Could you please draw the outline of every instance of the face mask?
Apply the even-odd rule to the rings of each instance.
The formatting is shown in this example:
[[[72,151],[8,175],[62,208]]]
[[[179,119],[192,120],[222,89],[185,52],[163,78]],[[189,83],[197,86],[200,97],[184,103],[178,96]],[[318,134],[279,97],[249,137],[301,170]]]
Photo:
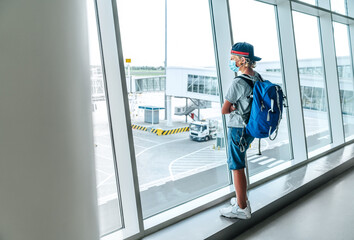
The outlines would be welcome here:
[[[236,64],[235,60],[230,60],[229,65],[229,67],[232,71],[237,72],[239,71],[239,67],[236,66]]]

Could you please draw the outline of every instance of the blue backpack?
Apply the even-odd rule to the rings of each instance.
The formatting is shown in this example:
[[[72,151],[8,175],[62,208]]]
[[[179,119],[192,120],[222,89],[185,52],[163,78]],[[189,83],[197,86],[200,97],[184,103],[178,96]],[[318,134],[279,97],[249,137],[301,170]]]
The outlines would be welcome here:
[[[264,138],[269,137],[270,140],[274,140],[277,135],[280,122],[282,117],[283,107],[283,99],[284,97],[283,92],[280,86],[272,83],[270,81],[261,79],[261,81],[258,81],[253,84],[253,82],[243,76],[238,76],[242,79],[253,89],[253,99],[249,119],[247,125],[245,129],[248,134],[256,138]],[[272,139],[271,135],[275,132],[275,135]]]

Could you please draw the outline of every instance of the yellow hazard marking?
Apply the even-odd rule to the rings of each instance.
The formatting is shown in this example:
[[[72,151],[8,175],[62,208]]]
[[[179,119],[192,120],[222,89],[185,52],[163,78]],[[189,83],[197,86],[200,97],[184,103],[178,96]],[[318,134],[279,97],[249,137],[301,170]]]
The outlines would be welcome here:
[[[147,131],[147,128],[143,126],[133,125],[134,124],[131,125],[132,129],[133,129],[145,131]]]
[[[158,136],[165,135],[175,134],[177,133],[189,131],[189,127],[186,127],[182,128],[178,128],[169,130],[157,129],[151,129],[150,132],[153,133],[157,134]],[[135,125],[131,124],[132,128],[135,129],[146,131],[148,130],[147,127]]]
[[[131,63],[131,59],[128,59],[127,57],[126,62],[127,63]]]

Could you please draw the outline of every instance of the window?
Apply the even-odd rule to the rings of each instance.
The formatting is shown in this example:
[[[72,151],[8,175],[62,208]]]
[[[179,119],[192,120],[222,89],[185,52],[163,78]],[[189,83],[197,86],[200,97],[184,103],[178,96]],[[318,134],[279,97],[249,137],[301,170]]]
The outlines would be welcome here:
[[[302,2],[308,3],[313,5],[317,5],[317,0],[299,0]]]
[[[341,105],[343,118],[344,130],[345,136],[347,140],[354,135],[354,121],[353,117],[354,113],[353,88],[353,77],[351,65],[351,58],[349,40],[349,30],[347,25],[334,22],[333,23],[336,52],[340,92],[341,92]]]
[[[218,86],[218,79],[215,77],[206,76],[200,75],[190,75],[189,73],[188,78],[187,91],[196,93],[212,95],[219,95]],[[211,89],[213,89],[212,93]]]
[[[193,76],[192,75],[188,75],[188,86],[187,91],[192,92],[193,92],[192,83],[193,85]]]
[[[348,0],[331,0],[331,10],[335,12],[337,12],[341,14],[345,15],[347,14],[346,1]]]
[[[114,163],[113,150],[111,136],[111,125],[108,116],[108,112],[104,80],[101,62],[100,52],[98,40],[96,19],[92,0],[88,2],[88,19],[90,51],[91,74],[92,90],[92,114],[93,114],[95,153],[98,201],[98,213],[100,229],[100,235],[102,236],[122,228],[121,207],[117,183],[117,178]]]
[[[141,77],[150,78],[157,73],[155,69],[163,69],[164,84],[163,91],[157,91],[156,85],[152,86],[150,80],[146,86],[149,92],[132,92],[129,104],[134,113],[131,119],[133,125],[139,127],[132,129],[140,189],[143,218],[147,219],[155,215],[203,195],[214,191],[230,184],[229,176],[226,165],[226,152],[223,146],[218,151],[217,138],[220,146],[223,139],[223,132],[218,85],[216,74],[213,42],[208,0],[202,0],[190,1],[186,0],[174,1],[167,1],[167,38],[165,38],[165,0],[154,1],[144,0],[117,0],[119,21],[120,25],[124,58],[131,58],[132,69],[138,68],[142,71],[130,72],[133,78]],[[165,46],[167,50],[167,59],[165,59]],[[145,19],[137,22],[133,19]],[[143,83],[140,87],[146,89]]]
[[[92,54],[91,63],[92,101],[94,121],[99,213],[102,236],[119,229],[116,233],[128,239],[143,236],[151,225],[162,228],[166,219],[179,220],[171,218],[169,213],[199,201],[199,197],[220,189],[230,189],[230,175],[226,165],[226,154],[220,105],[220,88],[216,68],[214,50],[213,41],[208,0],[179,1],[117,0],[120,32],[116,34],[109,24],[112,13],[114,21],[116,12],[112,11],[110,2],[96,1],[99,11],[100,32],[102,39],[102,51],[106,67],[101,65],[96,29],[93,27],[91,46]],[[289,5],[295,9],[314,14],[324,11],[292,0],[279,7],[264,3],[278,1],[229,0],[233,37],[233,42],[246,41],[255,45],[255,53],[262,58],[255,69],[265,78],[280,85],[292,100],[302,100],[302,106],[294,106],[303,109],[308,152],[312,152],[331,143],[325,72],[321,55],[322,50],[318,33],[318,18],[294,12],[294,22],[300,82],[301,96],[294,96],[286,89],[278,46],[277,20],[281,29],[292,22],[282,23],[283,17],[288,15]],[[279,134],[275,141],[264,139],[254,141],[248,153],[250,184],[298,163],[293,160],[288,117],[288,109],[284,108]],[[341,105],[347,140],[354,136],[353,120],[353,69],[349,54],[348,27],[341,32],[334,23]],[[295,72],[294,51],[283,55],[284,63],[293,62],[285,71]],[[299,143],[304,135],[294,132],[295,148],[305,152],[305,144]],[[125,63],[126,79],[120,82],[124,69],[116,59],[121,60],[121,50],[124,54],[123,58],[132,60]],[[212,15],[216,24],[228,22],[220,17],[226,13]],[[334,20],[344,22],[346,18],[333,13]],[[96,26],[94,13],[89,18],[91,26]],[[253,15],[262,16],[262,20],[248,17],[251,11]],[[306,0],[302,1],[316,6],[317,0]],[[115,49],[121,37],[123,49]],[[125,82],[129,94],[121,90]],[[303,153],[297,160],[303,160],[307,157]],[[257,155],[260,142],[262,156]],[[124,128],[131,123],[132,130]],[[285,33],[283,42],[294,40],[285,38]],[[136,194],[139,187],[140,199]],[[130,118],[124,114],[130,111]],[[246,19],[247,24],[239,23]],[[302,126],[302,118],[298,123]]]
[[[198,77],[199,76],[195,75],[193,77],[193,92],[198,93]]]
[[[207,76],[205,76],[205,94],[211,94],[211,86],[212,78]],[[217,82],[217,79],[216,80]]]
[[[294,27],[296,47],[300,77],[300,84],[302,88],[303,96],[302,100],[308,153],[312,152],[331,143],[332,141],[330,130],[327,97],[325,85],[325,79],[323,74],[323,70],[314,71],[314,69],[323,69],[320,40],[319,38],[318,19],[319,18],[312,16],[293,11],[293,17]],[[306,68],[305,73],[301,73],[301,68]]]
[[[240,42],[245,41],[251,43],[254,47],[255,55],[261,57],[261,61],[257,62],[257,67],[254,69],[261,74],[263,78],[271,81],[281,86],[286,96],[286,90],[283,83],[283,79],[281,71],[275,14],[274,6],[254,1],[234,0],[230,0],[230,10],[232,29],[234,42]],[[255,139],[247,153],[249,173],[250,177],[254,176],[260,173],[268,171],[284,163],[289,162],[292,158],[287,116],[287,110],[285,107],[279,129],[279,133],[277,137],[273,142],[268,139],[260,139],[262,140]],[[254,15],[262,15],[262,21],[256,18],[250,18],[249,13],[251,10]],[[247,24],[239,24],[241,19],[247,19]],[[258,156],[259,150],[259,143],[262,155]]]
[[[199,93],[204,94],[204,90],[205,82],[204,83],[205,79],[204,81],[204,76],[200,76],[199,79]]]

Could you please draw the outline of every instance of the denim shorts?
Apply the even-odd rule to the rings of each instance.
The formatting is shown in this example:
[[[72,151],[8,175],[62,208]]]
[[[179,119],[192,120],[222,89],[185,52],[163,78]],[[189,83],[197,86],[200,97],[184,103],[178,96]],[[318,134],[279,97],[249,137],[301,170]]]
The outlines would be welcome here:
[[[244,147],[244,152],[241,152],[240,147],[240,137],[242,136],[242,132],[243,128],[229,128],[228,131],[228,161],[227,159],[228,165],[230,170],[234,170],[241,169],[245,168],[245,162],[246,150],[247,150],[254,139],[255,138],[245,132],[243,136],[244,137],[244,141],[242,143]]]

